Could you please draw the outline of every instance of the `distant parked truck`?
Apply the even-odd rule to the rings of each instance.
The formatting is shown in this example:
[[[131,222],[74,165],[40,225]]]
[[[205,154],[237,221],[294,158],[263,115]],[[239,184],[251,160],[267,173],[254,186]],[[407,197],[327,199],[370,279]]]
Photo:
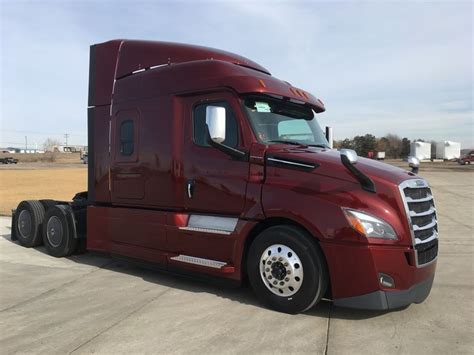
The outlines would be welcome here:
[[[463,155],[457,160],[459,164],[463,165],[468,164],[470,164],[474,162],[474,150],[470,150],[472,151],[469,151]]]
[[[461,154],[461,144],[457,142],[447,141],[441,141],[436,143],[436,158],[438,159],[449,160],[455,160],[460,158]]]
[[[88,191],[76,195],[72,202],[30,200],[21,202],[13,216],[12,237],[28,248],[44,244],[47,252],[57,258],[88,249],[138,260],[169,271],[219,278],[238,283],[249,281],[257,296],[272,308],[291,314],[308,310],[324,297],[332,299],[337,306],[381,310],[394,309],[421,302],[429,295],[435,272],[438,247],[438,229],[435,205],[428,182],[412,172],[358,156],[353,150],[332,150],[315,116],[325,110],[323,103],[313,95],[271,75],[267,69],[248,59],[215,49],[174,43],[125,40],[114,40],[91,47],[88,116]]]
[[[384,160],[385,158],[385,152],[369,151],[367,155],[368,158],[373,159],[380,160]]]
[[[431,143],[426,142],[416,141],[417,142],[412,142],[410,146],[410,156],[415,157],[420,160],[431,160]]]
[[[0,158],[0,164],[17,164],[18,162],[18,160],[12,157],[3,157],[5,158]]]

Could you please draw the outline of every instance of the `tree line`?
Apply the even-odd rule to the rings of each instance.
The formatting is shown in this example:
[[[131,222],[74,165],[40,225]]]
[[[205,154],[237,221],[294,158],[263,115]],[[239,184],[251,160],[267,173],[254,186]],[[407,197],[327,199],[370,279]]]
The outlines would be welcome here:
[[[367,134],[362,136],[356,136],[352,138],[347,138],[343,140],[334,140],[334,148],[340,149],[341,148],[352,149],[356,151],[359,156],[367,157],[370,151],[379,152],[385,152],[385,157],[394,159],[405,158],[409,155],[411,141],[407,138],[401,138],[394,134],[388,134],[383,137],[378,138],[371,134]],[[415,141],[422,141],[419,139]]]

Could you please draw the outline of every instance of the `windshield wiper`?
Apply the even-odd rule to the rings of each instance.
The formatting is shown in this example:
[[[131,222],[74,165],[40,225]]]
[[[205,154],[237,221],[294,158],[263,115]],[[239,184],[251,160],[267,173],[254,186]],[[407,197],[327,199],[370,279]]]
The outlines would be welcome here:
[[[286,140],[270,140],[267,142],[288,144],[302,146],[306,146],[306,144],[302,144],[302,143],[296,141]]]
[[[296,141],[288,140],[271,140],[267,142],[277,143],[292,144],[290,145],[307,146],[324,148],[330,148],[326,145],[322,144],[307,144]]]
[[[315,147],[326,148],[330,148],[326,145],[322,144],[307,144],[308,146]]]

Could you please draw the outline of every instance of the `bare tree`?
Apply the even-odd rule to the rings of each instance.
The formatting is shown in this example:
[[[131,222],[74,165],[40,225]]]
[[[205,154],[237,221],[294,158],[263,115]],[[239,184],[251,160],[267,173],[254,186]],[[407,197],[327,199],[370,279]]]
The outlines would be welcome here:
[[[386,152],[387,157],[395,158],[399,158],[401,155],[402,150],[403,146],[402,141],[400,137],[394,134],[388,134],[384,137],[388,143],[387,149]]]
[[[61,143],[58,139],[51,138],[47,138],[44,142],[42,146],[44,151],[54,151],[54,148],[62,144]]]

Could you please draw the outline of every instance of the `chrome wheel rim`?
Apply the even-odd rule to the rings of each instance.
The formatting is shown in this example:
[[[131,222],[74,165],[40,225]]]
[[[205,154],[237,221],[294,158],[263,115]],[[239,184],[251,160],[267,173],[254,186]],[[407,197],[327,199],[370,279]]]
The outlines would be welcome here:
[[[29,237],[32,231],[32,220],[31,213],[27,210],[25,209],[20,212],[17,223],[18,225],[18,230],[22,238],[27,238]]]
[[[260,258],[260,272],[261,278],[265,286],[274,294],[281,297],[288,297],[296,294],[301,287],[304,275],[303,266],[299,257],[291,248],[281,244],[274,244],[265,249]]]
[[[47,227],[47,238],[50,245],[54,247],[58,247],[61,243],[62,241],[63,231],[62,224],[60,220],[57,216],[53,216],[48,220]]]

